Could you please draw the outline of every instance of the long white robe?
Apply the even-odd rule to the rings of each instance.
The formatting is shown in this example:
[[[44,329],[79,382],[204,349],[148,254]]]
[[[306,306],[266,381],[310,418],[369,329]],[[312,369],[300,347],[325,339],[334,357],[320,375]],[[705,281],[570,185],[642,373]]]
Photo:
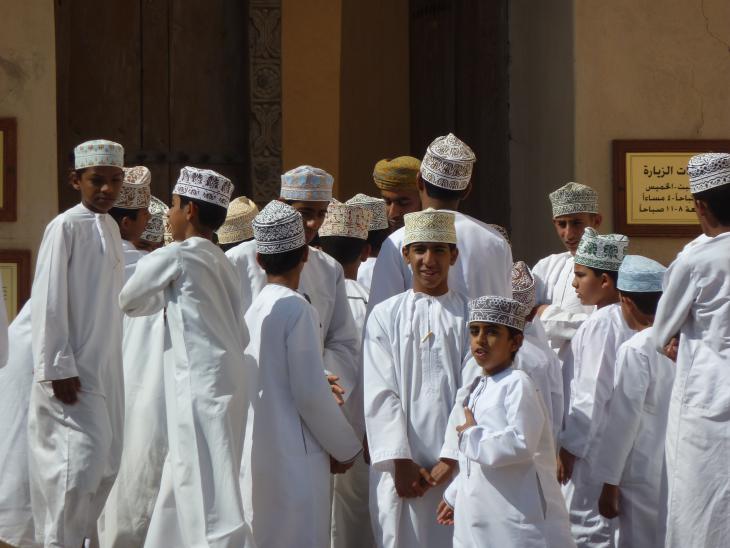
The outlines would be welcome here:
[[[481,221],[459,212],[451,211],[455,216],[455,226],[459,255],[455,264],[449,268],[448,283],[450,290],[460,293],[471,299],[486,295],[495,295],[512,298],[511,278],[512,262],[511,247],[497,231]],[[412,287],[412,274],[409,266],[404,260],[402,253],[405,229],[401,228],[391,234],[383,243],[374,268],[368,311],[372,310],[374,306],[393,296],[400,294]]]
[[[616,356],[619,346],[634,334],[624,321],[619,304],[610,304],[595,311],[580,327],[571,341],[574,373],[571,389],[569,410],[565,420],[565,427],[561,435],[561,443],[564,448],[577,457],[571,479],[565,487],[564,492],[570,516],[572,532],[578,546],[603,547],[613,547],[616,520],[607,520],[598,513],[598,499],[602,486],[592,470],[591,447],[599,444],[602,432],[605,427],[608,403],[613,392]]]
[[[334,475],[334,485],[332,510],[331,548],[370,548],[374,545],[369,508],[369,468],[363,456],[359,456],[350,470],[343,474]],[[358,332],[363,333],[367,308],[368,292],[357,280],[345,279],[348,299]],[[360,370],[360,380],[355,393],[346,402],[343,408],[359,439],[365,438],[365,426],[363,400],[362,371]],[[358,363],[362,368],[361,346],[358,350]]]
[[[40,247],[32,291],[32,339],[35,383],[32,388],[29,416],[29,465],[33,513],[38,540],[52,546],[80,546],[84,537],[95,538],[96,523],[117,473],[122,447],[124,405],[122,359],[122,315],[117,302],[123,279],[122,245],[117,224],[109,215],[93,213],[80,203],[57,216],[47,227]],[[76,404],[66,405],[53,396],[51,380],[80,377],[81,390]]]
[[[667,504],[661,490],[665,473],[664,462],[665,438],[669,403],[674,377],[674,363],[656,351],[652,335],[653,328],[649,327],[634,335],[619,348],[616,363],[616,380],[608,411],[605,429],[596,448],[593,469],[598,482],[620,486],[619,517],[619,548],[662,547],[664,542],[663,534],[660,539],[656,533],[664,528],[659,525],[660,509]]]
[[[148,531],[147,545],[241,547],[249,540],[250,532],[244,520],[238,477],[241,462],[243,430],[246,420],[248,377],[243,353],[248,333],[240,313],[239,279],[231,264],[216,245],[203,238],[193,237],[157,250],[139,260],[135,272],[125,285],[119,297],[120,306],[130,316],[158,314],[165,306],[166,330],[164,377],[169,452],[164,464],[159,494]],[[158,506],[170,511],[158,511]]]
[[[409,290],[376,305],[367,321],[364,343],[364,379],[365,415],[371,460],[370,505],[376,545],[386,547],[451,547],[452,530],[435,522],[435,510],[446,486],[432,487],[421,498],[400,498],[396,493],[394,479],[394,459],[409,459],[430,470],[441,457],[458,459],[458,451],[442,451],[447,423],[458,391],[462,384],[463,365],[469,350],[466,297],[454,291],[435,297]]]
[[[99,521],[99,540],[102,548],[116,547],[123,548],[143,545],[161,482],[162,470],[168,449],[163,373],[165,328],[164,312],[160,311],[148,316],[130,317],[125,315],[123,325],[123,353],[125,404],[124,444],[119,471]],[[129,243],[123,240],[125,264],[125,279],[129,279],[134,272],[139,259],[147,254],[131,248]]]
[[[258,393],[253,402],[253,428],[250,445],[247,440],[244,470],[244,502],[258,548],[302,547],[321,548],[330,543],[330,456],[341,462],[352,461],[362,451],[362,444],[338,407],[322,372],[323,366],[316,310],[298,293],[281,285],[269,284],[256,297],[245,317],[250,328],[251,340],[245,352],[258,366]]]
[[[664,278],[664,292],[659,304],[654,324],[655,346],[660,350],[676,333],[680,334],[675,380],[669,408],[666,445],[669,494],[666,543],[667,547],[704,546],[725,546],[730,535],[730,475],[728,471],[728,449],[730,445],[730,308],[730,233],[724,233],[684,251],[670,266]]]
[[[371,286],[372,280],[374,267],[376,262],[376,257],[368,257],[365,261],[360,264],[358,268],[357,280],[369,293]]]
[[[565,504],[555,476],[555,452],[551,429],[545,414],[546,410],[529,376],[522,371],[509,368],[493,376],[481,376],[468,398],[468,404],[478,424],[464,431],[459,439],[459,473],[447,490],[444,499],[455,509],[454,546],[468,548],[490,547],[541,548],[547,547],[566,548],[573,546]]]
[[[335,259],[320,250],[310,247],[308,259],[303,268],[300,279],[299,292],[306,295],[319,314],[319,324],[324,348],[323,357],[326,370],[339,376],[339,384],[346,390],[345,399],[352,393],[358,377],[357,350],[362,335],[357,330],[348,303],[343,269]],[[256,241],[252,240],[240,244],[225,253],[234,266],[240,278],[242,301],[242,316],[246,313],[255,298],[266,284],[266,274],[256,262]]]
[[[6,366],[0,369],[0,447],[0,519],[0,540],[14,546],[35,546],[35,536],[30,498],[28,461],[28,446],[27,429],[30,394],[33,381],[32,332],[30,316],[31,305],[28,301],[9,326],[8,333],[11,342]]]

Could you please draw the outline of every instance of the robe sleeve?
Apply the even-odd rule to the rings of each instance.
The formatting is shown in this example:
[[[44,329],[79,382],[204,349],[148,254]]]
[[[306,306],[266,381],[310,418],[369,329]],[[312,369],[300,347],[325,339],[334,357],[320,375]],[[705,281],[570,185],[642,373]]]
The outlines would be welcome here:
[[[57,219],[48,226],[39,250],[35,276],[32,289],[32,346],[36,380],[40,382],[70,378],[79,376],[73,351],[70,344],[69,320],[68,266],[73,248],[73,240],[72,227]]]
[[[442,459],[445,458],[457,460],[459,453],[459,440],[456,427],[465,422],[465,417],[463,409],[467,402],[471,391],[475,383],[475,379],[481,375],[481,370],[472,356],[469,354],[465,360],[466,362],[462,371],[462,384],[457,393],[454,405],[450,413],[444,438],[444,443],[438,458]]]
[[[455,505],[458,493],[458,486],[461,479],[461,470],[452,480],[450,484],[447,487],[443,495],[443,500],[453,509],[455,509]]]
[[[119,303],[122,310],[131,317],[151,315],[163,309],[165,304],[164,289],[180,276],[182,269],[179,256],[175,248],[163,248],[144,257],[138,262],[134,273],[123,287],[119,297]]]
[[[643,408],[650,380],[649,366],[647,357],[632,347],[624,343],[619,350],[616,365],[617,369],[616,373],[617,381],[609,406],[605,429],[602,435],[595,470],[595,476],[601,482],[619,486],[625,466],[639,430]]]
[[[4,299],[3,293],[0,289],[0,369],[6,365],[8,357],[8,327],[6,307]]]
[[[396,459],[411,459],[412,455],[408,440],[407,423],[399,393],[398,382],[396,376],[396,364],[393,358],[394,348],[386,329],[381,322],[380,315],[376,309],[367,321],[363,347],[364,355],[364,405],[366,425],[371,461],[373,465]]]
[[[335,401],[326,378],[322,374],[323,364],[318,341],[320,337],[316,310],[309,305],[302,308],[303,313],[293,319],[293,323],[287,326],[284,332],[286,348],[290,387],[296,409],[304,422],[325,451],[339,462],[350,462],[362,451],[362,445]]]
[[[555,304],[550,304],[542,312],[540,319],[543,324],[547,337],[554,341],[561,341],[565,342],[569,341],[573,338],[581,324],[588,318],[588,314],[580,310],[566,310]]]
[[[512,465],[532,459],[537,449],[546,420],[536,391],[529,378],[521,378],[519,382],[514,383],[504,397],[506,425],[504,429],[494,430],[478,424],[463,431],[459,443],[460,452],[468,459],[481,465],[494,468]]]
[[[549,304],[551,301],[551,297],[548,293],[548,287],[546,282],[547,276],[546,270],[547,268],[549,257],[545,257],[536,263],[532,270],[535,281],[536,295],[536,305]]]
[[[665,276],[665,285],[663,294],[659,301],[654,323],[653,334],[654,342],[658,351],[663,354],[663,348],[681,329],[687,318],[696,299],[698,290],[697,285],[693,278],[693,271],[690,263],[680,258],[672,265]]]
[[[552,425],[553,438],[556,443],[556,449],[559,435],[562,429],[565,398],[564,394],[562,374],[559,361],[554,354],[549,358],[548,373],[550,385],[550,399],[552,415]]]
[[[405,291],[410,287],[410,283],[406,280],[403,267],[405,267],[405,271],[410,275],[407,267],[404,262],[401,249],[397,249],[392,240],[389,238],[384,241],[374,266],[368,305],[369,313],[378,304],[393,296],[401,293]]]

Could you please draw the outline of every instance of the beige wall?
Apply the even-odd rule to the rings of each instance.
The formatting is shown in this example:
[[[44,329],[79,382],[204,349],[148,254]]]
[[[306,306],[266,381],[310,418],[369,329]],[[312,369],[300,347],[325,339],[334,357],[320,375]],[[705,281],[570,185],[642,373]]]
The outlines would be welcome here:
[[[0,223],[0,249],[31,249],[34,260],[45,226],[57,213],[56,87],[54,9],[52,0],[37,0],[26,2],[11,0],[0,0],[0,111],[0,117],[17,117],[18,135],[18,186],[17,201],[18,223]]]
[[[653,0],[575,0],[575,180],[594,186],[600,193],[607,223],[603,229],[612,229],[612,194],[611,139],[706,139],[730,137],[730,24],[730,3],[725,0],[675,0],[660,2]],[[633,238],[629,251],[650,256],[666,263],[672,259],[686,239]]]

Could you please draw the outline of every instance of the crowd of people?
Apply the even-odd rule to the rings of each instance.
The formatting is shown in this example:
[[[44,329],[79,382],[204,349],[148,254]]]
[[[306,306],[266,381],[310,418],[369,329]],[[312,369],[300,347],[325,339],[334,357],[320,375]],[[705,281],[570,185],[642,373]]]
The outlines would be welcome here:
[[[553,226],[566,251],[541,259],[533,268],[514,260],[507,230],[458,212],[471,189],[475,154],[453,134],[434,139],[421,161],[407,156],[379,161],[373,169],[374,196],[359,194],[342,203],[332,196],[333,177],[317,167],[301,166],[281,175],[281,196],[260,208],[246,196],[231,200],[234,183],[214,170],[183,167],[169,205],[150,194],[150,169],[125,166],[122,145],[98,139],[77,145],[70,180],[81,202],[49,222],[39,249],[31,297],[9,326],[0,324],[0,545],[57,547],[396,548],[423,547],[720,547],[730,535],[730,154],[709,153],[693,156],[686,170],[702,234],[686,246],[668,268],[647,257],[630,254],[627,236],[602,233],[598,194],[589,186],[571,182],[549,194]]]

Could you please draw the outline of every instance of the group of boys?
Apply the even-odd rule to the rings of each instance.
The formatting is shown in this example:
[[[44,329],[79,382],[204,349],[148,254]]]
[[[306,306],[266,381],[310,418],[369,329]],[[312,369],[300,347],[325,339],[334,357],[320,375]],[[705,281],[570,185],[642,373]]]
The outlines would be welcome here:
[[[5,410],[0,439],[0,540],[16,546],[415,547],[481,546],[564,547],[721,545],[729,531],[730,481],[724,472],[729,422],[730,294],[730,154],[706,154],[693,157],[687,170],[703,235],[686,247],[669,269],[648,258],[626,254],[628,237],[601,233],[597,193],[585,185],[570,182],[550,195],[554,226],[567,251],[541,260],[533,269],[516,261],[501,230],[457,211],[471,189],[475,154],[452,133],[431,142],[421,162],[408,156],[377,162],[373,178],[383,198],[359,194],[342,203],[332,197],[333,178],[324,170],[304,165],[283,174],[280,197],[260,209],[244,196],[231,201],[233,182],[212,170],[184,167],[173,190],[171,208],[150,194],[151,172],[143,166],[123,167],[123,146],[103,139],[78,145],[70,178],[82,201],[49,223],[39,251],[31,298],[10,326],[7,366],[0,370],[0,408]]]

